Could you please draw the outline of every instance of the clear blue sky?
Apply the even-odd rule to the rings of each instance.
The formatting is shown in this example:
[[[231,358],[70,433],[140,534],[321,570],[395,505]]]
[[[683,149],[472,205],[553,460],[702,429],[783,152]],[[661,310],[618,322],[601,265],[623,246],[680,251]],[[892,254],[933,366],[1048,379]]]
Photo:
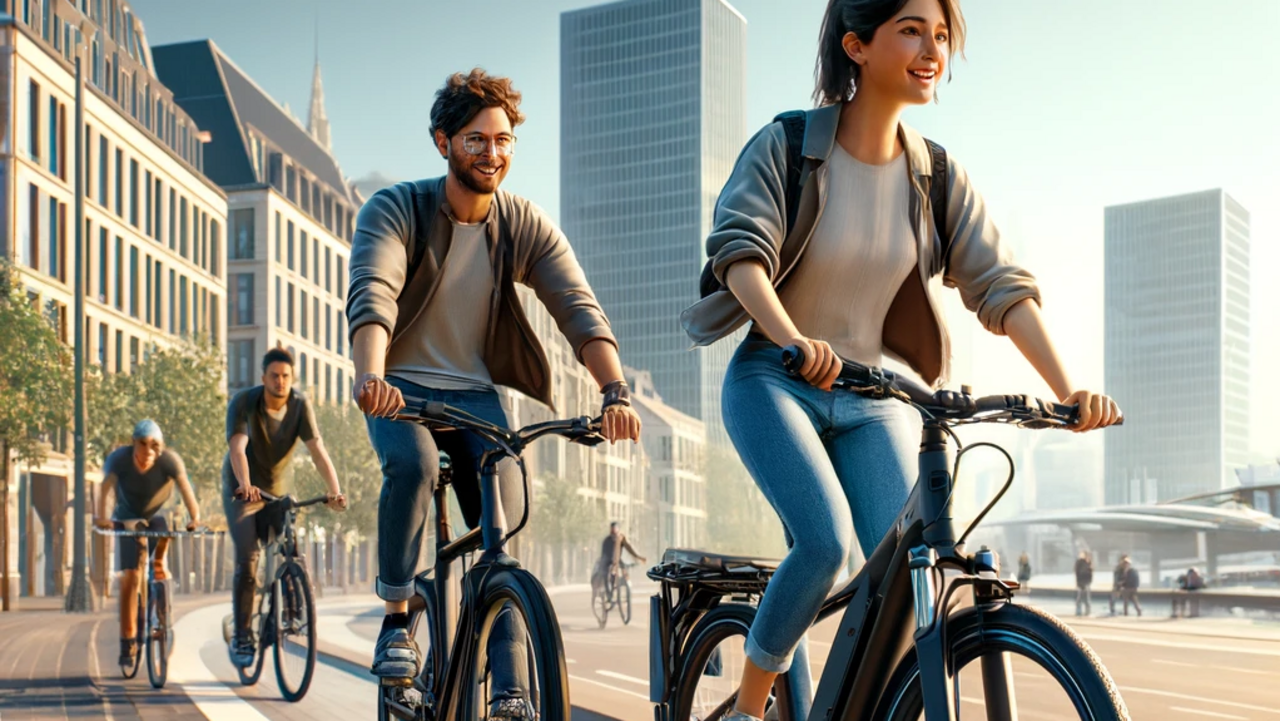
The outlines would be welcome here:
[[[971,0],[964,6],[969,25],[967,60],[956,59],[952,84],[943,86],[941,105],[912,109],[906,119],[964,163],[1023,259],[1043,281],[1047,314],[1079,385],[1102,385],[1102,208],[1107,205],[1222,186],[1252,213],[1253,320],[1254,452],[1280,456],[1280,423],[1263,418],[1264,406],[1280,406],[1280,288],[1268,279],[1280,260],[1280,148],[1273,48],[1280,23],[1280,1],[1126,0],[1021,1]],[[441,174],[444,162],[429,152],[425,131],[432,94],[448,73],[478,65],[513,78],[524,94],[528,122],[519,129],[520,152],[505,186],[559,214],[559,12],[595,4],[586,0],[477,0],[457,4],[428,0],[216,0],[131,0],[152,44],[210,37],[267,91],[305,120],[318,21],[322,69],[335,153],[345,172],[355,179],[375,171],[397,179]],[[809,105],[816,34],[826,0],[737,0],[732,3],[748,20],[747,125],[753,131],[780,110]],[[959,370],[981,390],[1017,383],[1028,392],[1047,392],[1004,341],[969,332],[971,320],[957,318]]]

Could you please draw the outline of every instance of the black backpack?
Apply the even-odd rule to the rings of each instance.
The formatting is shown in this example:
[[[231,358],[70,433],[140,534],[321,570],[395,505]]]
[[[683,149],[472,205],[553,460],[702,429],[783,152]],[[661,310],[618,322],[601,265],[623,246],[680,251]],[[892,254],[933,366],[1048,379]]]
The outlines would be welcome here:
[[[802,155],[807,116],[805,111],[795,110],[778,114],[773,120],[783,124],[788,146],[787,177],[784,194],[786,202],[786,233],[790,233],[795,224],[801,192]],[[948,199],[947,155],[944,148],[931,140],[926,139],[932,159],[933,175],[930,191],[930,198],[935,224],[942,238],[944,266],[949,261],[950,238],[945,229],[946,210]],[[700,296],[704,298],[724,288],[712,271],[712,259],[708,258],[701,273],[699,283]]]

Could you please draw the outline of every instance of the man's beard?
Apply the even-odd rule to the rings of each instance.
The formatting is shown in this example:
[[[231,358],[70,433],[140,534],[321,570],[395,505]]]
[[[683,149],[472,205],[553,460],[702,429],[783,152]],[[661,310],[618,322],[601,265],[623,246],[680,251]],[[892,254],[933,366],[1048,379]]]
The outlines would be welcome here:
[[[289,395],[289,391],[287,390],[283,393],[277,393],[268,385],[264,385],[264,389],[269,396],[273,398],[284,398]]]
[[[469,168],[464,166],[457,155],[450,150],[448,161],[449,169],[457,180],[465,187],[469,190],[477,194],[484,195],[490,195],[496,192],[492,189],[486,188],[480,185],[472,176]]]

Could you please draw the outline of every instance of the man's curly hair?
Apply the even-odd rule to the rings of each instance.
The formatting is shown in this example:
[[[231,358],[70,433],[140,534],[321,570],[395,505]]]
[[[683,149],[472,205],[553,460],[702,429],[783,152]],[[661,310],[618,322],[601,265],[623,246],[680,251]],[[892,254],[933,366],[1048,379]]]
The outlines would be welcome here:
[[[438,129],[447,137],[452,137],[470,122],[481,110],[491,107],[499,107],[506,113],[513,128],[523,122],[525,117],[518,107],[523,95],[514,89],[509,78],[491,76],[478,66],[467,74],[455,73],[448,78],[443,86],[436,94],[430,114],[431,123],[429,131],[433,137]]]

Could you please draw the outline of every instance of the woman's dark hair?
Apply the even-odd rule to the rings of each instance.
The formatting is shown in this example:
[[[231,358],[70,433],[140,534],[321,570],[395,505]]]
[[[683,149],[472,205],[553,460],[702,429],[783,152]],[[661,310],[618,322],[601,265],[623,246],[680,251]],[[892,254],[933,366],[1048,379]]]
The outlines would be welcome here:
[[[852,98],[857,85],[860,68],[845,52],[842,42],[845,35],[851,31],[865,43],[872,41],[878,28],[890,20],[902,10],[909,0],[829,0],[820,32],[818,56],[815,69],[815,88],[813,99],[819,106],[842,103]],[[949,30],[950,40],[948,47],[949,58],[956,53],[963,55],[965,25],[959,0],[938,0]]]
[[[262,363],[262,369],[264,374],[272,363],[282,362],[288,364],[292,369],[294,366],[294,358],[285,348],[273,348],[264,355]]]
[[[523,122],[525,118],[518,108],[522,98],[521,93],[515,90],[510,79],[488,75],[483,69],[476,67],[469,74],[457,73],[450,76],[436,95],[430,114],[430,134],[434,137],[436,130],[442,131],[446,137],[452,137],[464,127],[482,110],[489,107],[499,107],[506,113],[513,128]]]

